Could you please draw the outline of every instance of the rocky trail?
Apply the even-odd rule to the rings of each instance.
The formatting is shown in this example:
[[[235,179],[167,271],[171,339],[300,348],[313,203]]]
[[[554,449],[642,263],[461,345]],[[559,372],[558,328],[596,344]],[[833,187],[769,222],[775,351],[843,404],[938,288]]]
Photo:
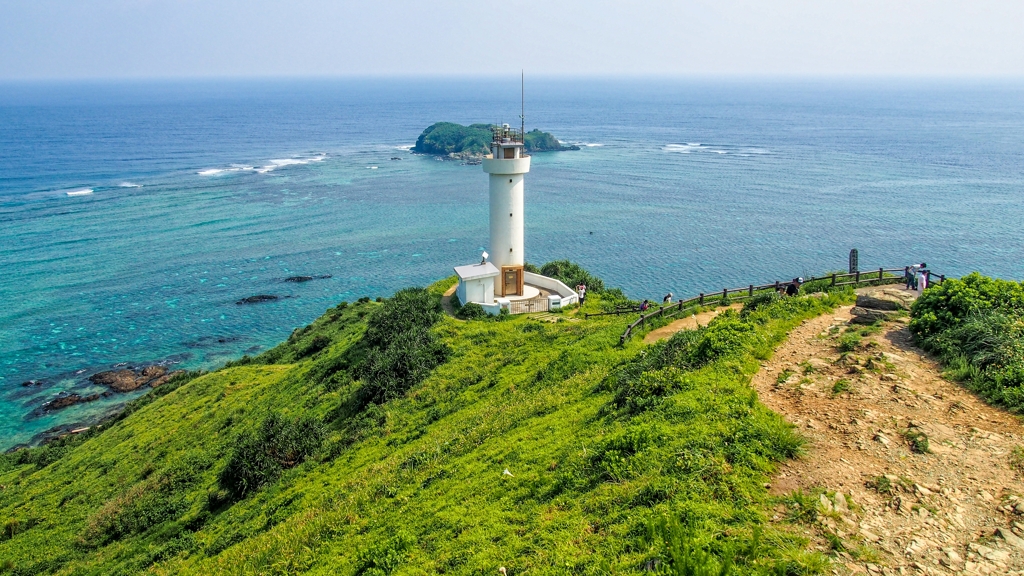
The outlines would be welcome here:
[[[941,377],[939,364],[913,346],[904,316],[871,326],[852,324],[851,306],[800,325],[753,379],[761,401],[796,425],[808,442],[805,456],[782,465],[770,487],[780,499],[773,522],[806,522],[813,546],[834,557],[835,574],[999,574],[1024,575],[1024,482],[1020,473],[1024,428],[1017,417],[988,405],[969,392]]]

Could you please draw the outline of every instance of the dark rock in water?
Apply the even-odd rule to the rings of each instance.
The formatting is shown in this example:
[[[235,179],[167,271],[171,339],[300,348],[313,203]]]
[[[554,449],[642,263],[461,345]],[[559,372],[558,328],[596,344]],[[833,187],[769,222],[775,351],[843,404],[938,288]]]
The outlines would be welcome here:
[[[24,382],[20,385],[23,387],[27,387],[38,386],[43,382],[36,380],[29,380]]]
[[[280,298],[275,295],[255,295],[248,297],[244,298],[236,302],[238,305],[259,303],[273,301],[274,301]]]
[[[402,160],[402,158],[398,157],[391,157],[390,160]]]
[[[333,276],[329,275],[309,276],[295,276],[287,278],[283,281],[288,282],[302,283],[317,279],[328,279]]]
[[[106,386],[117,392],[130,392],[138,389],[147,384],[151,387],[158,387],[184,371],[169,372],[166,367],[157,365],[150,365],[138,371],[129,369],[101,372],[93,375],[88,379],[93,383]]]
[[[62,392],[55,398],[45,403],[41,406],[41,410],[48,412],[58,410],[81,403],[91,402],[99,399],[102,395],[96,394],[84,397],[76,393],[70,393]]]
[[[100,372],[89,377],[90,381],[96,384],[107,386],[116,391],[121,392],[129,392],[135,390],[141,386],[144,382],[138,382],[138,375],[132,370],[126,368],[121,370]]]

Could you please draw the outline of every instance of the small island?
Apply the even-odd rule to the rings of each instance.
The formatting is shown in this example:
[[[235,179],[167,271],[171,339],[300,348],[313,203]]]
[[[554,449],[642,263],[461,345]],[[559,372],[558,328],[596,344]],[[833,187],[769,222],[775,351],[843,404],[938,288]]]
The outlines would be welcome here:
[[[428,127],[420,134],[412,151],[416,153],[437,155],[460,159],[480,159],[488,154],[494,126],[490,124],[472,124],[468,126],[450,122],[437,122]],[[525,148],[528,153],[555,151],[580,150],[578,146],[563,146],[552,134],[535,129],[525,134]]]

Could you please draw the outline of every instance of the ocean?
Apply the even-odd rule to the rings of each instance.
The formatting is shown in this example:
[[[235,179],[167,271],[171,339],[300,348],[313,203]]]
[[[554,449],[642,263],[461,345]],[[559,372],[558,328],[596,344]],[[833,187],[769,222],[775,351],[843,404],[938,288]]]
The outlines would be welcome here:
[[[479,167],[409,153],[418,134],[433,121],[519,123],[519,77],[504,79],[399,79],[26,83],[0,85],[0,450],[26,442],[54,426],[88,423],[135,395],[118,395],[47,414],[38,406],[63,391],[96,392],[86,377],[117,366],[160,362],[176,368],[214,368],[233,358],[265,350],[340,301],[380,296],[452,275],[452,266],[476,262],[487,241],[487,177]],[[1020,223],[1024,221],[1024,84],[1011,82],[598,79],[526,79],[526,122],[582,149],[535,155],[526,182],[526,255],[533,264],[568,257],[635,297],[661,298],[846,268],[849,249],[858,248],[862,269],[926,261],[935,272],[955,276],[977,271],[1004,278],[1024,278]],[[235,302],[256,294],[278,295],[277,301],[248,306]],[[326,277],[303,283],[283,282],[295,274]]]

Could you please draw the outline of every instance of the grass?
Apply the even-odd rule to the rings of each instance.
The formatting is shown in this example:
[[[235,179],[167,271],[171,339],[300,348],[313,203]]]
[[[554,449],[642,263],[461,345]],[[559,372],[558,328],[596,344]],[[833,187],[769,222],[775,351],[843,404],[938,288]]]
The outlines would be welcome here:
[[[1018,474],[1024,476],[1024,447],[1020,446],[1015,446],[1012,450],[1009,456],[1008,461],[1011,468],[1013,470]]]
[[[902,435],[907,442],[912,452],[920,454],[927,454],[931,452],[927,435],[919,430],[911,429],[903,431]]]
[[[833,385],[831,389],[833,394],[837,395],[851,391],[851,382],[847,379],[841,379],[836,381]]]
[[[738,574],[808,574],[825,570],[826,563],[794,529],[769,523],[774,502],[764,487],[778,462],[800,453],[801,441],[791,426],[759,403],[748,382],[791,328],[845,301],[838,295],[823,298],[793,298],[766,304],[743,316],[726,312],[702,330],[684,332],[650,347],[636,339],[618,346],[625,321],[614,316],[553,324],[522,318],[459,321],[430,312],[416,317],[415,354],[391,353],[382,315],[397,299],[340,304],[275,348],[208,374],[193,374],[142,399],[116,421],[64,444],[19,452],[0,458],[0,574],[477,574],[507,566],[510,573],[596,574],[641,572],[648,563],[673,574],[700,573],[695,566],[714,566]],[[582,312],[602,309],[601,294],[592,294]],[[426,291],[436,297],[454,282],[449,278]]]

